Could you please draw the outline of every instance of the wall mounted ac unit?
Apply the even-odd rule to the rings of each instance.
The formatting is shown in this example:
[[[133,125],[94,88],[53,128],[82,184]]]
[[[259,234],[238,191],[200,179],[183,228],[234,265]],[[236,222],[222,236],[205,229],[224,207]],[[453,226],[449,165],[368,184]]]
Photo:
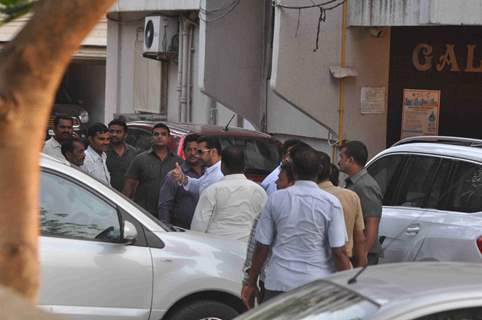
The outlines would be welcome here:
[[[144,56],[151,57],[159,56],[165,58],[169,55],[175,54],[177,52],[178,42],[178,17],[156,16],[149,16],[145,18],[144,37]]]

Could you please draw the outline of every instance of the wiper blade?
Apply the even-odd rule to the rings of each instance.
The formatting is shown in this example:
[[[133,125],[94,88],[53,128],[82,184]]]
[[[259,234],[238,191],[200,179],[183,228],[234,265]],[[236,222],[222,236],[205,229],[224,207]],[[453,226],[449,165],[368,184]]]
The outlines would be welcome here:
[[[354,276],[347,281],[347,284],[353,284],[357,282],[357,278],[367,269],[368,265],[365,265],[362,269],[357,272]]]

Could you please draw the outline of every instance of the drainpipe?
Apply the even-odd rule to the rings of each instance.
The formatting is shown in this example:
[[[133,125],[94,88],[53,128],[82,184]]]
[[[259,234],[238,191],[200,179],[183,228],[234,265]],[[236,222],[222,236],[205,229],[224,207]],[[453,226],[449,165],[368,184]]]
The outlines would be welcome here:
[[[177,81],[178,103],[178,122],[182,122],[182,87],[183,63],[184,49],[183,45],[184,43],[183,39],[184,39],[183,27],[184,23],[182,18],[180,15],[179,20],[179,35],[178,39],[179,43],[178,48],[178,76]]]
[[[194,29],[193,25],[188,21],[189,26],[188,33],[188,39],[187,54],[188,58],[187,69],[187,79],[186,84],[187,82],[186,93],[186,122],[192,122],[192,86],[193,88],[192,81],[193,77],[192,76],[192,71],[193,55],[194,49],[193,47]]]
[[[181,122],[187,122],[187,96],[188,78],[187,80],[188,71],[189,51],[188,44],[189,40],[188,38],[189,28],[189,24],[186,19],[182,18],[183,21],[182,26],[182,44],[183,48],[182,57],[182,68],[181,91],[180,103],[181,111]]]
[[[338,96],[339,106],[338,110],[339,114],[338,137],[338,144],[333,146],[332,155],[332,161],[336,163],[336,148],[340,146],[344,138],[344,123],[345,101],[344,96],[345,90],[345,86],[344,79],[340,77],[339,82],[339,98]],[[340,59],[340,65],[343,69],[346,65],[346,46],[347,26],[348,0],[343,3],[342,20],[341,40]]]

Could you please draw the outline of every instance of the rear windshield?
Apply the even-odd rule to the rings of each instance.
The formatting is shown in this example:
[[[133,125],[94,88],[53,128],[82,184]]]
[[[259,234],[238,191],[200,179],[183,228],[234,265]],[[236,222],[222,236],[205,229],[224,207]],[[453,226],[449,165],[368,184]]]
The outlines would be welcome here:
[[[275,167],[279,165],[280,157],[277,144],[273,140],[251,137],[223,136],[225,137],[219,137],[222,148],[232,145],[242,146],[245,152],[246,172],[254,174],[267,174],[272,171]]]
[[[316,281],[307,285],[280,296],[239,318],[239,320],[306,320],[356,320],[367,319],[369,315],[373,314],[379,309],[378,305],[351,291],[323,281]]]

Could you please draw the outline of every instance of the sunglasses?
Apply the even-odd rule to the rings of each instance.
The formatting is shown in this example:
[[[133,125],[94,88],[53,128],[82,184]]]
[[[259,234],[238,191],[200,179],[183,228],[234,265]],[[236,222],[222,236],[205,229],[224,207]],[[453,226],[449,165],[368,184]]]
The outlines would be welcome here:
[[[198,149],[197,152],[198,155],[201,155],[205,153],[206,152],[208,152],[212,149],[206,149],[204,150]]]

